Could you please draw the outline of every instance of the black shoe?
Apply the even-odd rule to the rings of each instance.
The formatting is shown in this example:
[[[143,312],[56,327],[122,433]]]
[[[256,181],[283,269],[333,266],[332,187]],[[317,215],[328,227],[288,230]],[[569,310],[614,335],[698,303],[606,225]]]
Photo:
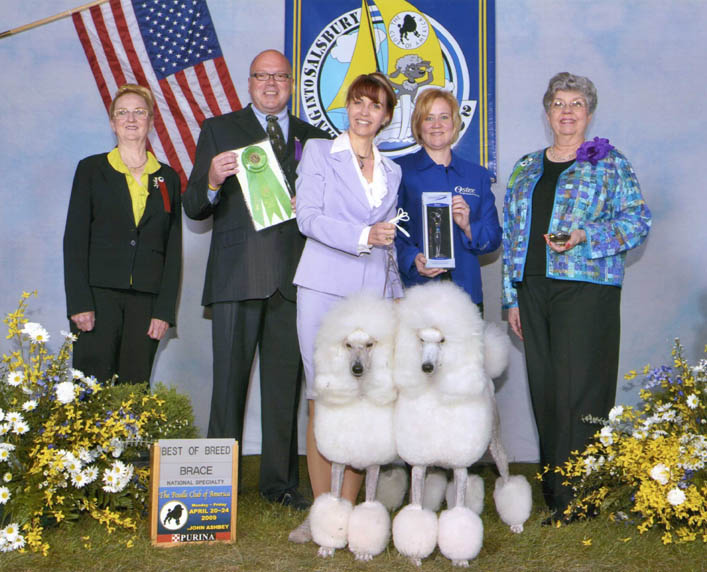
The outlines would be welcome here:
[[[302,495],[296,490],[289,490],[275,496],[264,496],[270,502],[280,504],[287,507],[290,507],[296,510],[303,511],[307,510],[312,505],[311,501]]]

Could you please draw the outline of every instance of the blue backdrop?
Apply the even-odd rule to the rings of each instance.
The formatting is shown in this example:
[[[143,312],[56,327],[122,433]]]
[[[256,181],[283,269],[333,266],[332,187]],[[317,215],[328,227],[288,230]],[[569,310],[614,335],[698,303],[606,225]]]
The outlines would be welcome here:
[[[549,77],[562,70],[592,77],[599,91],[599,104],[588,135],[608,138],[632,160],[655,220],[646,244],[630,254],[623,292],[620,372],[668,362],[672,338],[680,336],[691,360],[702,354],[707,337],[706,202],[702,167],[707,156],[704,57],[707,52],[707,4],[702,0],[592,0],[496,0],[496,99],[498,182],[494,190],[499,208],[512,165],[521,155],[550,143],[541,101]],[[80,158],[109,149],[115,144],[106,113],[71,20],[65,19],[0,41],[1,96],[0,185],[0,313],[14,310],[21,290],[38,289],[39,297],[31,302],[31,319],[42,323],[54,337],[49,344],[53,349],[60,330],[66,328],[61,243],[73,172]],[[200,302],[211,224],[185,220],[183,281],[178,313],[179,326],[160,347],[153,378],[173,384],[191,394],[200,427],[206,426],[211,389],[211,351],[210,322],[204,318]],[[285,48],[285,0],[249,2],[207,0],[223,51],[242,103],[247,103],[247,72],[252,57],[264,48]],[[501,382],[499,392],[504,439],[512,459],[536,459],[534,428],[529,411],[522,352],[516,343],[509,372]],[[76,6],[82,0],[35,0],[0,3],[0,29],[13,28]],[[487,258],[483,271],[486,318],[500,322],[500,262],[497,255]],[[252,396],[244,445],[247,453],[259,449],[257,389]],[[618,402],[635,403],[637,393],[618,391]],[[361,8],[358,0],[351,0],[349,9]]]

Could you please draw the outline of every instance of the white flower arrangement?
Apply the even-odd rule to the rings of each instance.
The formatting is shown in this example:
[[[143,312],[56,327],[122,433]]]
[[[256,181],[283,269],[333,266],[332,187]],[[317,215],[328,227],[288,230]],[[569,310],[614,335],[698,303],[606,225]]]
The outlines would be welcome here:
[[[5,552],[26,548],[48,554],[49,546],[42,536],[47,524],[60,524],[85,512],[110,529],[118,526],[134,529],[145,508],[145,492],[148,486],[148,469],[135,467],[131,461],[137,458],[139,452],[125,444],[137,440],[149,443],[161,437],[194,437],[193,416],[188,400],[159,384],[153,394],[146,385],[115,385],[110,381],[104,384],[69,366],[72,345],[77,336],[62,331],[63,342],[56,356],[48,354],[47,343],[51,336],[40,324],[26,321],[24,317],[29,294],[23,293],[18,311],[7,315],[8,337],[17,346],[12,352],[3,355],[0,364],[0,504],[0,551]],[[179,406],[176,420],[164,412]]]
[[[645,379],[640,392],[641,404],[636,407],[618,405],[611,410],[604,425],[584,451],[573,456],[565,465],[554,470],[566,477],[565,483],[572,487],[577,495],[566,511],[567,515],[586,516],[599,511],[613,520],[633,520],[641,533],[657,525],[665,530],[662,539],[664,543],[693,541],[699,537],[707,543],[707,437],[705,433],[707,411],[701,398],[707,391],[707,359],[692,368],[683,357],[683,349],[677,339],[672,352],[673,362],[672,367],[644,368]],[[634,379],[638,374],[634,370],[625,376],[629,380]]]

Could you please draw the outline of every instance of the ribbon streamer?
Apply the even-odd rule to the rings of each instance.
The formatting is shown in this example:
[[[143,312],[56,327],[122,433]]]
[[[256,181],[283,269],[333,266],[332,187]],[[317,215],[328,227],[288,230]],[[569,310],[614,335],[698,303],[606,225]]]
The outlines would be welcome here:
[[[408,213],[401,208],[398,208],[396,216],[388,222],[394,224],[399,231],[403,233],[406,237],[410,238],[410,234],[403,228],[396,223],[401,222],[408,222],[410,219]]]
[[[292,214],[290,198],[276,177],[268,163],[268,157],[264,150],[257,146],[251,146],[242,151],[241,160],[246,170],[249,190],[251,210],[253,218],[262,227],[266,225],[265,216],[271,222],[276,216],[282,220],[287,220]]]

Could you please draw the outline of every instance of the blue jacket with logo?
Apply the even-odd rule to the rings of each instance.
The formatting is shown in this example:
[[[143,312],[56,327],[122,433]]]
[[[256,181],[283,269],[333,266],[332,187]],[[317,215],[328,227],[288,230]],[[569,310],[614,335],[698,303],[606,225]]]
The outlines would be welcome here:
[[[593,165],[589,161],[576,162],[561,173],[558,179],[552,214],[547,233],[583,229],[586,234],[586,241],[563,253],[556,253],[547,247],[547,277],[551,278],[620,286],[623,280],[625,255],[627,251],[641,244],[647,235],[651,224],[651,214],[643,199],[635,172],[626,157],[615,149],[611,149],[606,156]],[[517,162],[508,183],[504,204],[503,255],[503,308],[517,307],[516,283],[521,282],[523,278],[531,221],[533,191],[543,172],[543,149],[527,155]]]
[[[397,205],[409,213],[410,221],[400,224],[411,234],[409,239],[399,232],[395,235],[400,275],[406,287],[430,281],[418,273],[414,261],[417,254],[424,251],[422,208],[421,195],[423,191],[449,192],[463,196],[470,208],[471,241],[457,225],[453,223],[454,250],[456,267],[450,271],[452,280],[466,291],[475,303],[481,303],[483,299],[480,266],[477,256],[497,250],[501,242],[502,233],[494,200],[489,173],[485,168],[462,159],[453,152],[449,166],[437,165],[423,149],[395,160],[403,169]]]

